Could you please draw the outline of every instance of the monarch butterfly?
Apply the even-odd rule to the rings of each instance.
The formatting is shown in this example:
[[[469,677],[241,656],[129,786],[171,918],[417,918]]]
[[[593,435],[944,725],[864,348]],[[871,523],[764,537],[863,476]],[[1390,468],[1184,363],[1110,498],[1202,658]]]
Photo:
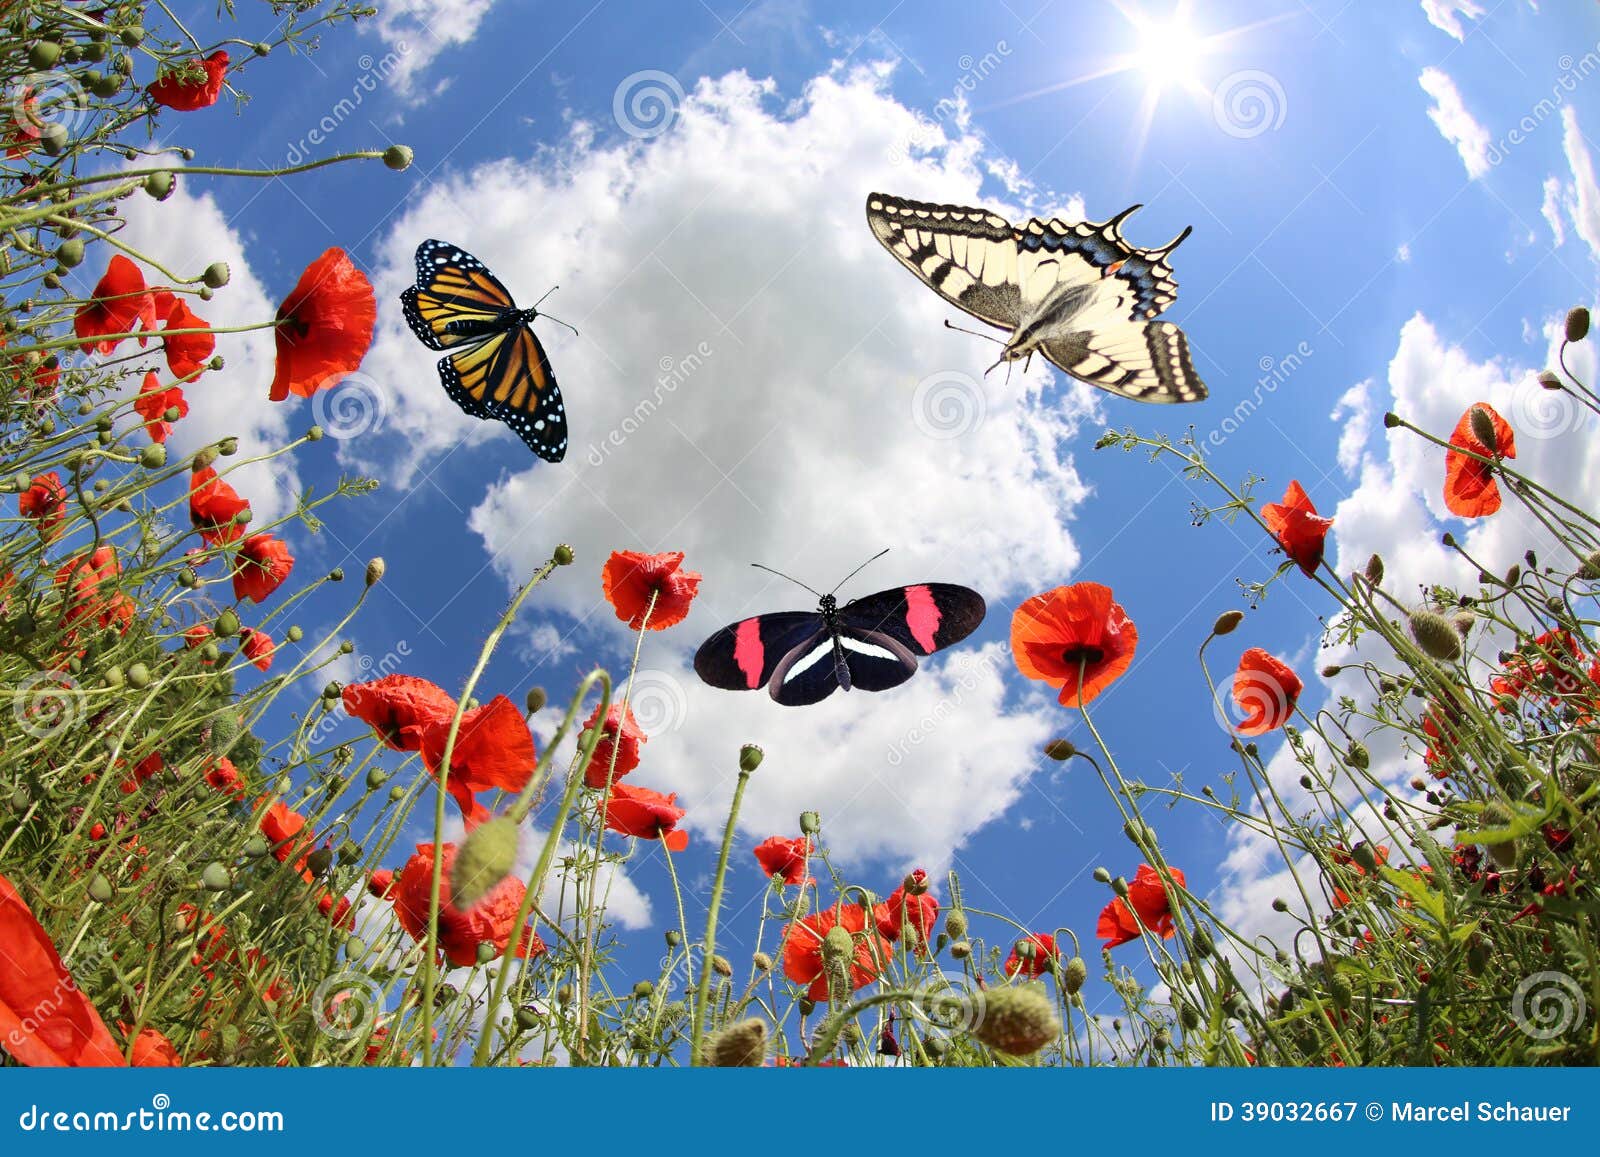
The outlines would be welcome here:
[[[439,377],[448,396],[469,416],[505,422],[537,456],[553,463],[563,460],[569,441],[563,400],[544,350],[530,324],[540,315],[537,306],[520,310],[506,289],[480,260],[453,245],[429,238],[416,251],[417,283],[400,295],[406,320],[417,337],[431,349],[452,351],[438,362]]]

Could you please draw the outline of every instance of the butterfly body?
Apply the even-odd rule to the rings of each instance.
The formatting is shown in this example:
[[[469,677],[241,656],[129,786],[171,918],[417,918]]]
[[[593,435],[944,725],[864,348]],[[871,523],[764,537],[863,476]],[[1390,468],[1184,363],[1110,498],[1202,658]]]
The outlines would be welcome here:
[[[1128,244],[1120,227],[1137,205],[1103,223],[1033,218],[1020,227],[985,209],[917,202],[872,192],[867,199],[867,220],[879,242],[935,292],[981,321],[1010,333],[1003,342],[1000,362],[1026,361],[1036,351],[1073,377],[1135,400],[1163,403],[1203,400],[1207,393],[1191,362],[1185,334],[1171,322],[1153,320],[1176,299],[1176,283],[1167,257],[1188,234],[1188,229],[1162,248],[1145,250]]]
[[[508,291],[479,260],[454,245],[430,239],[421,244],[416,253],[417,283],[400,295],[406,320],[417,337],[430,348],[449,352],[437,363],[442,386],[453,401],[474,418],[504,421],[535,454],[551,462],[561,462],[569,442],[564,402],[543,347],[531,326],[540,315],[536,308],[518,308]]]
[[[816,612],[778,612],[749,618],[723,628],[705,641],[696,654],[695,669],[705,683],[721,688],[747,691],[765,686],[774,701],[794,707],[819,702],[837,690],[887,691],[913,677],[919,658],[960,642],[981,624],[987,610],[981,596],[967,588],[949,584],[927,583],[887,590],[840,605],[833,594],[822,595]]]

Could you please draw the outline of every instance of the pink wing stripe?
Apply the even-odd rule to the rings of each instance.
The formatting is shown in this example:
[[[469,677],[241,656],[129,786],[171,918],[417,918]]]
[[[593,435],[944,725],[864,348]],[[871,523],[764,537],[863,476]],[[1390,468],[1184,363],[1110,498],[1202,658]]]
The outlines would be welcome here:
[[[754,689],[759,685],[764,663],[764,648],[761,638],[759,618],[751,618],[738,624],[735,641],[735,661],[745,677],[749,688]]]
[[[925,651],[931,653],[937,650],[936,635],[942,618],[942,614],[928,587],[924,585],[906,587],[906,596],[908,605],[907,624],[913,636]]]

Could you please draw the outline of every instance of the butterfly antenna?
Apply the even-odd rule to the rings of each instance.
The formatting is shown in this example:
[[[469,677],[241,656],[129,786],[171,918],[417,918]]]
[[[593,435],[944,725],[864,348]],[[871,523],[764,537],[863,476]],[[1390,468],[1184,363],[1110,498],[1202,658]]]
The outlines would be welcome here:
[[[578,330],[570,324],[547,313],[539,313],[539,306],[552,294],[559,289],[559,284],[553,286],[537,300],[532,308],[532,313],[537,316],[541,316],[565,327],[572,331],[574,335],[578,335]]]
[[[750,563],[753,567],[766,571],[802,587],[820,599],[822,595],[811,587],[788,575],[759,563]]]
[[[880,558],[889,551],[889,548],[885,548],[861,564],[841,580],[829,594],[835,593],[852,578],[872,562]]]
[[[993,335],[956,326],[951,323],[948,319],[944,319],[944,326],[949,329],[974,336],[1000,344],[1004,344],[1003,340],[998,338]]]

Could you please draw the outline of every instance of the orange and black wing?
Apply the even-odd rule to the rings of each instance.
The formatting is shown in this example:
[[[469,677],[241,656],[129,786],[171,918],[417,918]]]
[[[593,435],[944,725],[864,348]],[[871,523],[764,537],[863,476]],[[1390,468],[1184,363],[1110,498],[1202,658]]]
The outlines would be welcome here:
[[[502,326],[505,314],[516,307],[511,295],[482,262],[454,245],[430,239],[419,245],[416,255],[417,283],[401,295],[405,318],[416,336],[430,348],[441,350],[484,340]]]
[[[497,334],[480,344],[451,354],[439,362],[440,378],[447,393],[465,411],[481,419],[504,421],[536,455],[550,462],[561,462],[568,446],[568,430],[563,400],[544,349],[530,327],[521,323],[509,331]]]

